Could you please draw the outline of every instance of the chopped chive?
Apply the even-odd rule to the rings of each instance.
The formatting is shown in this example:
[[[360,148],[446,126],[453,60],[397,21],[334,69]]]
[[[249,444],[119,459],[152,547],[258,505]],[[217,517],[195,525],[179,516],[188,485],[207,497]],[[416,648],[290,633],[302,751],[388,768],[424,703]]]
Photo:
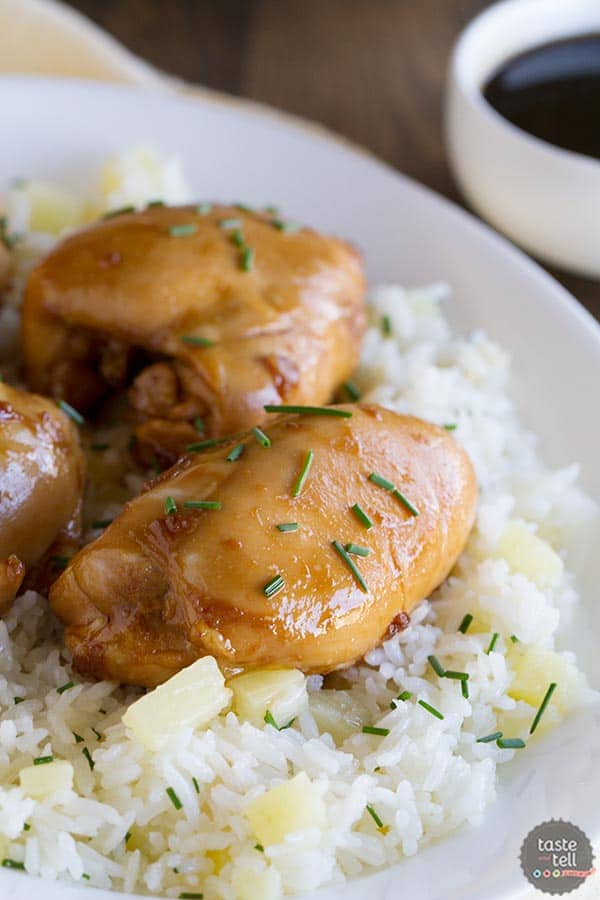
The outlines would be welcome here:
[[[538,726],[539,722],[549,703],[553,694],[557,687],[557,683],[552,682],[549,686],[531,725],[529,733],[533,734]]]
[[[381,329],[384,336],[388,337],[392,335],[392,326],[391,317],[388,315],[383,315],[381,319]]]
[[[342,559],[350,570],[355,579],[364,593],[368,593],[368,588],[359,571],[353,561],[339,541],[332,541],[332,545],[338,554]]]
[[[461,691],[462,695],[465,699],[469,699],[469,694],[468,679],[461,679],[460,683],[461,685]]]
[[[89,750],[86,746],[82,750],[82,754],[86,759],[88,763],[90,770],[93,771],[95,767],[95,763],[93,760]]]
[[[183,805],[181,801],[175,791],[172,787],[167,787],[166,792],[173,805],[176,810],[180,810]]]
[[[170,226],[168,230],[171,237],[176,237],[189,236],[195,234],[197,231],[197,225],[193,223],[185,223],[187,224],[182,224]]]
[[[373,726],[362,726],[362,733],[367,734],[385,737],[389,735],[391,729],[377,727]]]
[[[206,429],[205,421],[199,416],[194,419],[193,425],[195,429],[201,434],[205,433]]]
[[[343,387],[346,392],[352,401],[356,402],[356,401],[360,400],[361,394],[359,389],[350,379],[344,383]]]
[[[131,837],[132,835],[131,831],[128,830],[124,838],[125,843],[127,843]]]
[[[431,666],[437,675],[443,678],[445,674],[445,670],[436,656],[432,654],[427,657],[428,660]]]
[[[181,892],[178,896],[179,900],[203,900],[204,895],[202,893],[192,892]]]
[[[165,203],[163,200],[159,199],[154,199],[156,200],[152,200],[147,203],[147,208],[165,207]]]
[[[264,211],[272,215],[277,215],[279,211],[277,207],[273,205],[269,205],[264,207]]]
[[[287,220],[276,219],[271,222],[273,227],[280,231],[284,233],[294,233],[300,230],[301,226],[297,223]]]
[[[182,343],[184,343],[192,346],[203,347],[210,347],[214,345],[214,343],[212,340],[205,337],[192,335],[183,335],[180,339]]]
[[[294,498],[298,497],[303,489],[309,474],[312,464],[314,456],[314,452],[311,448],[307,453],[307,454],[297,479],[292,490],[292,497]]]
[[[50,557],[50,561],[54,569],[59,570],[64,570],[67,566],[69,562],[70,558],[65,556],[58,556],[54,555]]]
[[[264,722],[270,725],[279,731],[285,730],[291,727],[295,721],[296,717],[293,717],[287,724],[283,725],[278,725],[271,712],[267,710],[264,716]]]
[[[399,694],[397,699],[401,701],[405,701],[411,698],[412,697],[412,693],[406,690]]]
[[[270,599],[281,591],[285,587],[285,582],[282,576],[278,574],[271,579],[263,588],[263,592],[268,599]]]
[[[372,805],[366,804],[366,809],[369,814],[374,821],[378,828],[383,828],[383,823]]]
[[[54,761],[54,757],[51,754],[46,756],[41,756],[33,759],[33,765],[36,766],[52,763]]]
[[[12,869],[23,871],[25,870],[25,866],[23,862],[16,861],[12,859],[8,858],[4,858],[1,863],[2,867]]]
[[[443,425],[443,428],[448,431],[452,431],[456,430],[457,426],[457,423],[447,423]]]
[[[355,555],[362,557],[367,557],[370,553],[370,549],[354,543],[346,543],[345,548],[346,552],[350,554]]]
[[[230,238],[233,244],[239,248],[243,248],[245,244],[244,236],[240,229],[235,229],[231,234]]]
[[[218,446],[225,441],[218,439],[209,439],[203,441],[191,443],[186,446],[186,452],[200,452],[206,449],[212,448]]]
[[[252,427],[252,433],[258,442],[265,448],[269,448],[271,445],[271,441],[269,437],[258,427]]]
[[[418,516],[419,512],[417,508],[406,498],[398,488],[394,488],[393,495],[397,498],[413,516]]]
[[[88,873],[82,873],[82,879],[89,881],[91,877]]]
[[[253,208],[245,204],[241,203],[237,203],[233,204],[235,208],[243,212],[249,213],[249,214],[254,212]]]
[[[501,749],[521,749],[526,746],[525,741],[519,738],[498,738],[496,741],[497,746]]]
[[[223,507],[220,501],[184,501],[182,505],[186,508],[194,509],[215,510],[219,510]]]
[[[501,730],[496,732],[492,733],[476,739],[476,743],[487,743],[494,742],[501,738],[502,738],[502,734]]]
[[[101,217],[104,219],[110,219],[122,215],[130,213],[135,212],[135,207],[132,205],[127,205],[107,212]]]
[[[83,416],[75,408],[65,401],[61,399],[58,403],[59,408],[67,415],[77,424],[81,426],[84,424],[85,420]]]
[[[219,227],[223,229],[228,229],[232,228],[239,229],[241,226],[241,220],[238,218],[225,218],[218,222]]]
[[[15,696],[14,699],[14,705],[17,705],[25,701],[25,698],[19,696]]]
[[[167,515],[171,515],[177,512],[177,506],[175,501],[172,496],[166,496],[164,503],[164,510]]]
[[[73,731],[73,735],[76,743],[82,743],[84,742],[84,738],[80,735],[74,732]]]
[[[499,637],[499,633],[495,632],[492,636],[492,637],[488,646],[488,647],[485,652],[488,656],[494,649],[496,644]]]
[[[203,203],[196,206],[196,213],[199,215],[209,215],[212,210],[212,204],[207,203]]]
[[[91,727],[91,730],[94,734],[98,741],[102,741],[103,737],[101,733],[96,729],[93,727]]]
[[[262,844],[257,843],[254,846],[255,849],[260,852],[264,852],[264,848]]]
[[[196,793],[199,794],[200,792],[199,784],[196,778],[192,776],[192,783],[194,787]]]
[[[92,529],[103,529],[109,526],[113,521],[112,517],[111,519],[96,520],[92,522]]]
[[[226,457],[226,461],[231,462],[237,461],[244,451],[246,445],[242,444],[239,444],[234,447]]]
[[[104,442],[95,442],[90,444],[90,449],[94,451],[103,451],[109,448],[109,444]]]
[[[291,405],[264,405],[264,410],[269,413],[282,413],[308,415],[318,415],[347,418],[352,417],[353,413],[349,411],[340,409],[335,407],[319,407]]]
[[[473,614],[467,613],[463,618],[458,628],[458,631],[464,634],[467,632],[473,620]]]
[[[253,267],[255,251],[252,247],[247,246],[242,249],[240,260],[240,266],[241,270],[245,272],[249,272]]]
[[[351,510],[359,521],[362,523],[367,530],[373,526],[373,522],[371,520],[361,507],[356,502],[351,508]]]
[[[297,531],[299,527],[297,522],[291,522],[289,523],[282,523],[275,525],[279,532],[290,532]]]
[[[444,719],[444,715],[438,710],[429,704],[425,701],[419,698],[418,703],[426,710],[439,719],[442,720]]]
[[[452,670],[446,670],[443,676],[450,679],[461,680],[465,681],[469,679],[469,674],[464,672]]]
[[[55,689],[58,694],[61,694],[75,686],[73,681],[70,681]]]
[[[510,636],[510,639],[512,643],[518,643],[519,641],[518,637],[514,634]]]
[[[27,832],[31,830],[31,825],[28,823],[24,823],[23,830],[23,831]]]

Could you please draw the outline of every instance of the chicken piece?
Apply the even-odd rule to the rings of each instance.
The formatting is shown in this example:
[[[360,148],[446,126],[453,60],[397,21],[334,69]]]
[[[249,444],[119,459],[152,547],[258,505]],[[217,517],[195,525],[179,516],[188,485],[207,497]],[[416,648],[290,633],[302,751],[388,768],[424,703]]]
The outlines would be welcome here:
[[[84,477],[84,461],[76,428],[68,417],[51,400],[15,389],[4,383],[0,383],[0,608],[5,610],[11,603],[23,579],[25,569],[35,565],[60,534],[73,534],[79,525]]]
[[[0,237],[0,289],[4,286],[8,280],[10,274],[11,264],[11,257],[8,249]]]
[[[204,216],[194,207],[152,207],[142,212],[118,215],[66,239],[43,260],[30,275],[23,307],[23,350],[30,387],[66,400],[79,409],[89,408],[113,388],[134,382],[128,395],[138,422],[159,421],[166,436],[173,421],[192,424],[196,416],[204,418],[207,438],[226,436],[264,421],[264,404],[328,402],[356,365],[365,324],[363,273],[359,256],[347,243],[306,229],[287,231],[285,224],[264,214],[216,205]]]
[[[79,671],[102,678],[152,687],[202,655],[214,655],[227,672],[273,665],[323,673],[351,664],[379,642],[391,626],[403,627],[412,608],[446,577],[463,548],[474,520],[477,488],[469,458],[448,432],[418,419],[401,416],[375,405],[331,407],[352,416],[298,415],[278,419],[267,430],[272,445],[266,449],[253,437],[243,438],[243,454],[230,462],[231,447],[222,445],[202,454],[190,455],[149,485],[94,542],[77,554],[52,588],[49,600],[66,627],[66,641]],[[368,547],[369,555],[343,558],[333,541]],[[414,515],[399,495],[369,479],[372,472],[392,482],[419,513]],[[311,450],[314,457],[303,486],[298,482]],[[192,508],[199,501],[219,502],[221,509]],[[374,525],[368,529],[353,507],[357,503]],[[280,590],[265,587],[280,575],[284,582]],[[297,522],[298,530],[280,531],[278,525]],[[358,567],[364,588],[352,572],[348,558]]]

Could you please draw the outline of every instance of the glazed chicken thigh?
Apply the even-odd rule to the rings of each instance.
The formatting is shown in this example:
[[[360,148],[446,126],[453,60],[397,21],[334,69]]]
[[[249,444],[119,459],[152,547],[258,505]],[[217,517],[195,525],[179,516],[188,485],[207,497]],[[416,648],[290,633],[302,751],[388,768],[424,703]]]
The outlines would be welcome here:
[[[327,415],[288,415],[265,427],[271,443],[266,448],[251,434],[235,445],[220,445],[204,453],[186,456],[128,505],[101,537],[77,554],[51,590],[51,604],[66,626],[66,641],[82,674],[153,687],[200,656],[212,654],[227,671],[274,665],[324,673],[356,661],[393,629],[405,626],[409,612],[446,577],[463,548],[474,520],[477,489],[469,458],[444,429],[373,405],[331,407]]]
[[[84,480],[84,461],[75,427],[68,417],[50,400],[15,389],[0,382],[0,611],[4,611],[11,603],[24,577],[25,569],[35,564],[60,534],[73,534],[78,528]]]
[[[65,400],[83,411],[115,389],[130,385],[129,396],[140,443],[162,462],[172,463],[189,442],[198,441],[198,419],[205,438],[225,436],[261,422],[265,403],[327,403],[356,365],[365,324],[363,273],[359,256],[346,242],[305,229],[298,229],[269,215],[229,206],[178,207],[152,206],[144,211],[113,216],[66,239],[38,265],[29,278],[23,309],[23,347],[27,375],[32,388]]]

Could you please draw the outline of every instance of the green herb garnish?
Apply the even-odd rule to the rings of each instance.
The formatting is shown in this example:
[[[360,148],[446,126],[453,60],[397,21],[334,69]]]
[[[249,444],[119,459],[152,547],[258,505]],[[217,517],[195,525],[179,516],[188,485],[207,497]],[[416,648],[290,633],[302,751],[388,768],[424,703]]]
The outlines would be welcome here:
[[[356,581],[364,593],[368,593],[368,588],[359,571],[355,564],[339,541],[332,541],[332,545],[338,554],[350,570]]]
[[[301,227],[299,224],[292,221],[288,221],[279,219],[274,219],[271,223],[273,227],[280,231],[284,233],[294,233],[298,231]]]
[[[25,698],[18,696],[13,697],[14,705],[17,705],[25,701]]]
[[[293,717],[287,724],[283,725],[278,725],[269,709],[264,714],[264,722],[270,725],[279,731],[285,730],[291,727],[295,721],[296,717]]]
[[[445,673],[445,670],[436,656],[432,654],[427,657],[428,661],[435,672],[439,677],[444,677]]]
[[[98,730],[91,726],[91,730],[94,734],[96,738],[99,742],[103,740],[103,736],[102,735]]]
[[[383,315],[381,319],[381,330],[384,336],[388,337],[392,335],[393,332],[391,318],[389,315]]]
[[[175,514],[177,511],[177,506],[175,501],[172,496],[166,496],[164,503],[164,509],[166,514],[169,515]]]
[[[70,681],[55,689],[58,694],[61,694],[75,686],[73,681]]]
[[[104,219],[110,219],[118,216],[135,212],[135,207],[132,205],[127,205],[107,212],[101,217]]]
[[[225,442],[224,439],[209,439],[203,441],[191,443],[186,446],[186,452],[200,452],[204,450],[216,447]]]
[[[41,756],[33,759],[33,765],[36,766],[52,763],[54,761],[54,757],[51,754],[46,756]]]
[[[469,699],[469,694],[468,679],[461,679],[460,683],[461,685],[461,691],[462,695],[465,699]]]
[[[349,411],[340,409],[335,407],[321,407],[288,405],[264,405],[264,410],[269,413],[282,413],[306,415],[317,415],[347,418],[352,417],[353,413]]]
[[[519,641],[518,637],[514,634],[510,636],[510,639],[512,643],[518,643]]]
[[[497,746],[501,749],[521,749],[526,746],[525,741],[519,738],[498,738],[496,741]]]
[[[240,260],[240,266],[241,270],[245,272],[249,272],[253,268],[255,251],[252,247],[247,246],[242,249]]]
[[[476,743],[487,743],[494,742],[501,738],[502,738],[502,731],[498,731],[476,739]]]
[[[181,892],[178,896],[179,900],[203,900],[204,895],[202,893],[192,892]]]
[[[80,426],[84,425],[85,420],[83,416],[72,406],[64,400],[60,400],[58,403],[59,408],[77,424]]]
[[[192,346],[208,348],[214,345],[214,341],[205,337],[192,335],[183,335],[180,339],[182,343],[184,343]]]
[[[444,677],[457,680],[465,681],[469,679],[469,674],[464,672],[452,670],[446,670],[444,673]]]
[[[195,429],[201,434],[205,433],[206,429],[205,421],[199,416],[194,419],[193,425]]]
[[[418,516],[419,512],[416,508],[400,491],[394,484],[377,473],[373,472],[367,478],[376,485],[392,493],[406,508],[413,516]]]
[[[496,644],[499,637],[499,633],[495,632],[492,636],[492,637],[488,646],[488,647],[485,652],[488,656],[494,649]]]
[[[199,784],[196,778],[192,776],[192,782],[196,793],[199,794],[200,792]]]
[[[258,442],[265,448],[269,448],[271,445],[271,441],[269,437],[258,427],[252,427],[252,433]]]
[[[276,525],[276,528],[281,532],[290,532],[297,531],[299,527],[298,523],[294,522],[288,523],[281,523]]]
[[[31,830],[31,825],[28,823],[24,823],[23,827],[23,831],[27,832]]]
[[[443,428],[448,431],[452,431],[456,430],[458,424],[454,423],[447,423],[443,425]]]
[[[182,505],[186,508],[194,509],[213,510],[219,510],[223,507],[220,501],[208,501],[200,500],[198,501],[184,501]]]
[[[420,699],[416,702],[426,710],[433,715],[442,721],[444,719],[444,715],[438,710],[429,704],[425,700]]]
[[[351,511],[353,512],[356,517],[367,530],[373,526],[373,522],[371,520],[361,507],[356,503],[351,507]]]
[[[236,229],[240,228],[242,224],[240,218],[227,218],[219,221],[218,224],[220,228],[225,229],[236,228]]]
[[[370,553],[370,549],[354,543],[346,543],[345,548],[346,552],[350,554],[355,555],[362,557],[367,557]]]
[[[226,461],[231,462],[237,461],[244,451],[245,445],[241,443],[235,446],[229,453],[226,457]]]
[[[372,805],[366,804],[366,809],[369,814],[374,821],[378,828],[384,828],[383,823]]]
[[[262,844],[258,844],[258,843],[254,845],[255,849],[259,852],[264,852],[264,848]]]
[[[23,862],[19,862],[9,858],[4,858],[1,863],[2,867],[16,870],[25,871],[25,866]]]
[[[529,733],[533,735],[550,701],[553,694],[557,687],[557,683],[552,682],[549,686],[531,725]]]
[[[262,590],[266,597],[270,599],[280,592],[285,587],[285,582],[282,576],[278,574],[265,584]]]
[[[95,763],[92,758],[90,752],[86,746],[82,750],[82,754],[86,759],[88,763],[90,770],[93,771],[95,767]]]
[[[245,242],[242,231],[239,229],[235,229],[231,234],[230,238],[233,244],[239,248],[243,248],[245,246]]]
[[[172,787],[167,787],[166,792],[173,805],[176,810],[181,810],[183,805],[175,791]]]
[[[358,387],[350,380],[346,381],[343,386],[343,387],[346,392],[350,398],[353,402],[357,402],[361,398],[361,393]]]
[[[163,200],[159,199],[154,199],[156,200],[152,200],[147,203],[147,208],[165,207],[165,203]]]
[[[314,456],[313,450],[312,449],[308,451],[300,472],[292,490],[292,497],[295,498],[299,496],[306,482],[311,468]]]
[[[367,734],[386,737],[390,734],[390,729],[373,726],[362,726],[362,733]]]
[[[193,223],[185,223],[187,224],[182,224],[170,226],[168,230],[171,237],[176,237],[189,236],[195,234],[197,231],[197,225]]]
[[[210,214],[213,208],[211,204],[207,203],[203,203],[196,206],[196,213],[199,215],[206,215]]]
[[[74,732],[73,731],[73,735],[76,743],[82,743],[84,742],[84,738],[80,735]]]
[[[464,634],[467,632],[473,620],[473,614],[467,613],[463,618],[458,628],[458,631]]]
[[[82,879],[89,881],[91,877],[88,873],[82,873]]]

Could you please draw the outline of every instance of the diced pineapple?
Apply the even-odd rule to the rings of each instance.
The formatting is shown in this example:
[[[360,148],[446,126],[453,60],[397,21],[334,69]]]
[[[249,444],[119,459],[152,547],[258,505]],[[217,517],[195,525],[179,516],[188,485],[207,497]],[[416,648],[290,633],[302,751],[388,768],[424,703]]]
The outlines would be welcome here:
[[[369,713],[365,706],[361,703],[348,691],[323,689],[310,694],[309,706],[320,732],[329,733],[337,744],[341,743],[348,737],[360,731],[363,725],[367,724],[370,719]]]
[[[204,855],[212,861],[214,868],[214,874],[219,874],[222,869],[230,860],[230,854],[228,848],[207,850]]]
[[[237,869],[231,882],[235,893],[235,900],[277,900],[282,896],[281,881],[279,874],[274,868],[268,868],[259,870],[248,867]]]
[[[203,657],[174,676],[132,704],[124,714],[122,720],[137,740],[150,750],[159,750],[167,741],[170,736],[183,728],[204,726],[230,704],[231,691],[224,687],[224,679],[214,657]]]
[[[509,566],[513,571],[521,573],[541,588],[551,587],[559,582],[562,576],[564,567],[562,560],[551,547],[548,543],[529,530],[523,520],[513,519],[508,522],[499,543],[499,554],[506,559]]]
[[[50,183],[31,181],[26,181],[21,188],[28,200],[30,207],[29,229],[33,231],[43,232],[59,236],[65,229],[75,227],[82,223],[82,204],[78,198],[66,190]]]
[[[310,828],[323,828],[326,823],[326,810],[324,802],[316,787],[302,771],[292,779],[273,788],[260,797],[250,802],[244,811],[252,830],[258,841],[264,846],[279,843],[284,840],[287,834]]]
[[[554,681],[557,685],[544,716],[549,721],[564,716],[567,711],[577,706],[581,701],[581,696],[585,689],[583,677],[575,665],[562,655],[553,651],[533,646],[522,651],[517,645],[517,649],[511,649],[506,657],[515,674],[507,693],[516,700],[522,700],[536,708],[540,705],[550,684]]]
[[[20,786],[28,796],[38,798],[48,796],[58,791],[72,789],[74,772],[72,764],[65,760],[55,760],[52,762],[25,767],[19,773]]]
[[[308,700],[304,675],[300,671],[293,669],[263,669],[253,671],[234,677],[227,683],[233,694],[233,708],[239,717],[259,727],[264,724],[265,716],[268,710],[278,726],[286,725],[305,708]]]

